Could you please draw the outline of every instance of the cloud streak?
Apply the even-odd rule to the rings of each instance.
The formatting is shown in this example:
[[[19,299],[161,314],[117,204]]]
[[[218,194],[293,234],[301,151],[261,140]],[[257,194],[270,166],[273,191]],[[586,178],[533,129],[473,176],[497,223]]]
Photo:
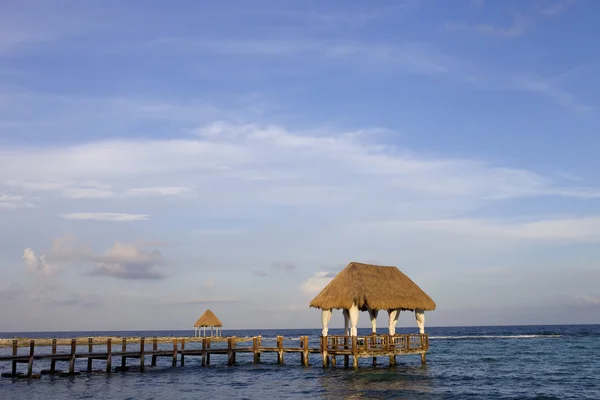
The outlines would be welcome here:
[[[149,216],[145,214],[138,214],[116,213],[72,213],[70,214],[64,214],[62,217],[69,220],[85,221],[86,220],[96,221],[119,222],[130,222],[143,221],[148,220]]]

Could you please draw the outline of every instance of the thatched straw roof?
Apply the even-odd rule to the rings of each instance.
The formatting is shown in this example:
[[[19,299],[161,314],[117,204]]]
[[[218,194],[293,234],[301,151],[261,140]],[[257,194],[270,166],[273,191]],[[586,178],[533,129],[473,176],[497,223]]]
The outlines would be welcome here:
[[[355,302],[363,312],[368,308],[380,310],[397,309],[409,310],[420,309],[430,311],[436,308],[436,303],[410,279],[395,266],[380,266],[351,262],[311,301],[310,307],[325,309],[349,309]]]
[[[194,327],[221,327],[223,326],[221,322],[216,316],[210,309],[207,309],[197,321],[194,325]]]

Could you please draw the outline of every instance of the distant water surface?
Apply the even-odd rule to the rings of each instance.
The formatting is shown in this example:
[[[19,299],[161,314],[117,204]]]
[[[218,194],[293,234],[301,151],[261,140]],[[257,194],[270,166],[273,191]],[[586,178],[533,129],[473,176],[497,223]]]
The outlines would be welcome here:
[[[159,359],[159,366],[144,373],[135,372],[106,374],[88,374],[67,378],[43,376],[40,380],[13,380],[4,378],[0,380],[0,399],[201,399],[285,399],[308,398],[336,399],[349,398],[386,399],[600,399],[600,325],[566,326],[528,326],[427,328],[431,343],[426,367],[421,367],[419,355],[398,356],[398,366],[389,368],[387,358],[380,358],[378,367],[372,368],[370,360],[364,359],[358,371],[341,367],[322,369],[319,355],[311,355],[311,367],[300,367],[299,354],[287,354],[284,366],[276,365],[275,355],[264,354],[259,365],[252,364],[252,354],[237,355],[237,365],[227,368],[225,356],[212,355],[211,367],[201,367],[199,358],[187,356],[185,367],[170,368],[170,359]],[[92,336],[189,336],[191,331],[172,331],[0,333],[0,337],[69,337]],[[311,345],[317,345],[320,330],[225,330],[223,335],[248,336],[262,335],[264,344],[274,341],[276,335],[283,335],[289,340],[298,340],[299,336],[310,335]],[[48,367],[49,361],[35,361],[34,372]],[[0,372],[10,372],[10,363],[0,363]],[[86,361],[77,361],[77,369],[85,369]],[[104,361],[94,361],[94,368],[102,368]],[[406,333],[415,333],[415,329],[399,329]],[[9,354],[11,349],[0,349],[0,354]],[[360,329],[359,335],[368,334],[368,329]],[[340,330],[331,329],[330,334],[341,334]]]

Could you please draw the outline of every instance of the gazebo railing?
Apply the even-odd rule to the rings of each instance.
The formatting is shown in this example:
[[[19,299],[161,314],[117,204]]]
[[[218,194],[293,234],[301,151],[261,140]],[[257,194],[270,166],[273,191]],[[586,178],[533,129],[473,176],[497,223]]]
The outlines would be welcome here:
[[[358,352],[368,353],[375,352],[396,352],[400,353],[405,352],[428,351],[428,334],[402,334],[392,335],[384,334],[382,335],[372,335],[355,337],[335,335],[331,336],[321,337],[321,344],[322,350],[331,353]]]

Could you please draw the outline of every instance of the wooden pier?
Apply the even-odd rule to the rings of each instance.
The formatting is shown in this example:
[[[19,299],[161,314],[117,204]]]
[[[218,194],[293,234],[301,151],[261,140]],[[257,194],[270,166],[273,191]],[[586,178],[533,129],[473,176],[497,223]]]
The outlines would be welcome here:
[[[254,363],[260,363],[262,353],[276,353],[278,364],[283,365],[285,354],[298,353],[301,366],[309,366],[309,354],[321,354],[324,368],[337,365],[337,356],[344,358],[344,367],[348,367],[351,356],[354,368],[358,368],[358,358],[372,358],[375,366],[377,357],[389,357],[389,365],[395,365],[397,355],[421,354],[421,362],[425,364],[425,355],[429,347],[427,334],[403,335],[372,335],[359,337],[343,336],[321,336],[319,347],[309,347],[309,336],[301,336],[297,347],[284,346],[284,336],[276,336],[275,346],[262,346],[263,337],[244,338],[230,337],[217,339],[211,338],[172,338],[172,348],[158,348],[159,341],[156,337],[149,340],[141,338],[134,341],[123,338],[117,343],[110,338],[101,341],[90,337],[85,345],[75,339],[67,339],[68,352],[57,350],[58,346],[65,347],[65,339],[52,339],[50,345],[38,345],[38,349],[50,347],[50,353],[36,353],[36,339],[29,340],[28,352],[19,354],[19,342],[16,338],[12,342],[12,355],[0,355],[0,363],[12,363],[11,373],[4,373],[1,377],[16,378],[37,378],[45,374],[64,376],[78,375],[82,372],[125,372],[133,366],[127,364],[128,359],[137,359],[137,369],[143,373],[147,367],[145,359],[150,358],[150,367],[156,367],[158,357],[165,357],[171,360],[171,367],[184,366],[187,357],[201,357],[201,366],[211,365],[211,356],[226,355],[227,366],[236,364],[236,354],[252,354]],[[44,369],[37,373],[33,371],[34,361],[50,360],[49,369]],[[87,359],[87,369],[79,371],[75,371],[76,359]],[[56,362],[67,363],[68,369],[64,371],[56,368]],[[27,364],[27,373],[18,372],[17,364]],[[103,361],[100,370],[93,368],[95,359]],[[120,361],[119,365],[113,368],[114,361]],[[103,348],[94,352],[94,346]],[[190,346],[186,347],[186,343],[199,347]],[[131,349],[132,344],[136,349]]]

